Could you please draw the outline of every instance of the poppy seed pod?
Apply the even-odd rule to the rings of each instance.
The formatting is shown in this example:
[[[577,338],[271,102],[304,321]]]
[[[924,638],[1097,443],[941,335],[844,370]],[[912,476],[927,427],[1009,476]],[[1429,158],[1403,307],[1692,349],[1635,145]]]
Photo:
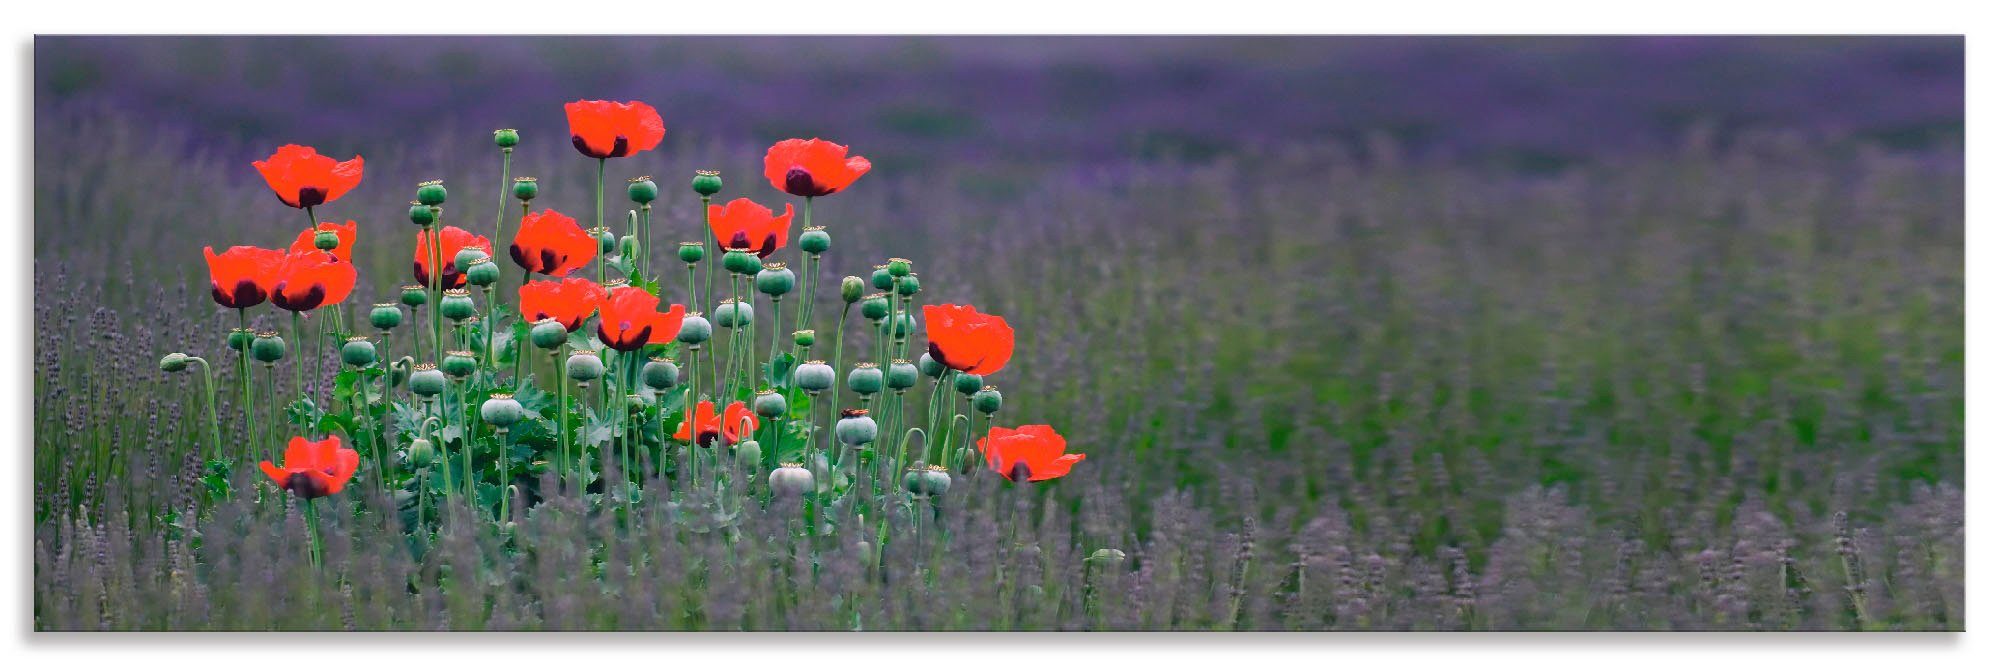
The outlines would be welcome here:
[[[560,321],[551,318],[538,321],[530,329],[529,336],[531,343],[540,349],[553,350],[562,346],[569,339],[569,332]]]
[[[472,246],[468,246],[461,249],[454,255],[453,264],[461,273],[468,270],[472,264],[481,259],[490,259],[490,255],[480,248]]]
[[[777,418],[786,414],[787,408],[785,397],[773,390],[764,390],[758,392],[753,400],[753,409],[757,415],[767,418]]]
[[[953,380],[953,387],[963,395],[969,396],[984,388],[983,379],[980,375],[968,373],[959,373]]]
[[[524,202],[529,201],[537,197],[539,193],[538,181],[532,177],[520,177],[515,179],[512,192],[514,197]]]
[[[893,337],[897,339],[901,339],[907,336],[915,327],[915,320],[913,316],[907,313],[899,313],[894,320],[894,324],[891,328],[890,332]]]
[[[442,180],[433,180],[420,183],[418,187],[417,200],[420,204],[433,207],[442,205],[447,200],[447,192]]]
[[[665,390],[673,388],[678,384],[680,370],[676,364],[669,360],[658,358],[654,358],[642,367],[642,380],[645,385],[656,390]]]
[[[810,329],[805,329],[794,332],[793,337],[794,344],[799,347],[808,348],[812,347],[816,342],[816,334],[814,330]]]
[[[865,290],[865,284],[861,278],[852,275],[843,277],[840,287],[841,297],[844,303],[852,304],[861,300]]]
[[[836,378],[836,374],[833,368],[822,361],[812,360],[798,366],[794,372],[794,381],[801,389],[814,393],[828,389],[832,386]]]
[[[495,145],[501,148],[511,148],[518,145],[520,138],[517,130],[513,129],[499,129],[494,131],[494,139]]]
[[[593,381],[603,376],[605,369],[603,361],[593,352],[585,350],[577,350],[570,355],[565,364],[565,370],[570,379],[582,383]]]
[[[503,429],[511,426],[525,418],[526,410],[510,393],[493,394],[480,407],[481,418],[488,424]]]
[[[455,321],[461,321],[477,314],[477,309],[469,293],[462,289],[445,290],[438,306],[438,312],[444,316]]]
[[[678,258],[685,263],[695,264],[705,258],[705,244],[699,241],[690,241],[680,243],[677,253]]]
[[[928,352],[919,356],[917,365],[921,373],[925,376],[935,378],[940,376],[946,368],[942,364],[937,362]]]
[[[751,275],[761,270],[761,264],[754,253],[741,249],[732,249],[726,252],[723,261],[723,267],[730,272],[742,275]]]
[[[339,237],[338,233],[332,230],[321,230],[316,232],[313,238],[313,244],[316,249],[330,251],[339,247]]]
[[[921,290],[919,278],[914,273],[899,279],[896,285],[896,292],[904,297],[913,296]]]
[[[393,329],[400,325],[403,320],[403,314],[400,308],[394,303],[376,303],[369,313],[370,324],[376,328],[385,331]]]
[[[912,272],[912,263],[910,260],[901,258],[891,258],[886,266],[888,273],[895,278],[900,278],[909,276]]]
[[[1003,405],[1003,395],[996,387],[987,386],[971,395],[972,406],[981,413],[991,415],[1000,410]]]
[[[254,332],[244,328],[232,328],[226,339],[228,347],[239,352],[248,352],[254,339]]]
[[[417,438],[411,443],[407,455],[407,459],[410,464],[420,468],[429,466],[435,459],[436,448],[428,438]]]
[[[952,482],[950,474],[945,467],[933,465],[925,469],[923,478],[926,494],[933,497],[945,495],[950,489]]]
[[[350,337],[345,341],[340,350],[341,359],[349,365],[360,367],[374,363],[378,358],[376,349],[372,341],[365,337]]]
[[[812,473],[804,468],[801,463],[791,462],[780,463],[779,468],[773,470],[769,476],[769,482],[774,492],[787,496],[798,496],[814,488],[814,478]]]
[[[875,441],[879,428],[866,409],[842,409],[841,417],[835,425],[835,435],[839,442],[850,446],[859,447]]]
[[[713,331],[710,322],[698,313],[690,313],[683,318],[682,325],[676,339],[680,342],[693,346],[697,346],[706,342],[712,337]]]
[[[703,197],[710,197],[720,192],[722,188],[722,182],[719,171],[703,170],[698,170],[691,182],[691,186],[694,192]]]
[[[639,176],[628,181],[628,196],[633,202],[644,204],[649,203],[657,199],[659,192],[657,184],[648,176]]]
[[[436,211],[431,207],[412,200],[409,210],[409,218],[412,223],[421,226],[429,226],[435,223],[437,219]]]
[[[726,328],[732,328],[750,325],[754,318],[754,309],[748,302],[727,299],[718,305],[715,323]]]
[[[880,294],[873,294],[864,299],[861,304],[863,316],[870,320],[880,320],[887,317],[891,308],[891,303],[886,297]]]
[[[886,264],[876,266],[870,277],[870,283],[876,290],[887,291],[893,288],[895,279],[890,273]]]
[[[739,442],[728,450],[734,457],[737,463],[746,471],[753,471],[762,465],[762,456],[761,445],[755,440],[746,439]]]
[[[885,374],[887,388],[896,391],[905,391],[915,386],[919,379],[919,371],[916,366],[905,360],[900,359],[892,361]]]
[[[463,379],[470,376],[477,370],[478,362],[472,351],[464,350],[450,350],[444,357],[441,368],[444,373],[455,379]]]
[[[409,380],[409,387],[414,394],[424,397],[433,397],[443,393],[446,387],[446,376],[433,364],[426,363],[417,365]]]
[[[183,353],[175,352],[163,356],[159,364],[160,369],[165,372],[176,373],[185,370],[189,363],[189,356]]]
[[[799,237],[799,246],[804,253],[817,255],[826,252],[830,247],[831,239],[823,226],[807,227]]]
[[[427,304],[428,298],[426,287],[419,285],[406,285],[401,288],[400,302],[413,308],[421,307]]]
[[[790,293],[796,285],[796,275],[782,263],[770,263],[763,265],[762,269],[755,275],[755,286],[759,292],[774,298]]]
[[[617,239],[608,227],[601,226],[592,228],[586,231],[590,236],[598,240],[600,253],[609,254],[615,252]]]
[[[881,391],[885,382],[883,371],[873,363],[858,363],[850,372],[847,378],[847,384],[850,389],[859,394],[870,395]]]
[[[468,284],[475,286],[485,287],[497,282],[500,276],[500,267],[488,257],[481,257],[470,264],[464,271]]]
[[[251,354],[255,360],[266,363],[274,363],[284,358],[287,349],[285,340],[273,331],[258,332],[255,338],[251,343]]]
[[[927,485],[925,481],[925,475],[928,467],[921,463],[910,465],[906,470],[906,472],[902,477],[902,486],[905,491],[917,497],[923,497],[927,495]]]

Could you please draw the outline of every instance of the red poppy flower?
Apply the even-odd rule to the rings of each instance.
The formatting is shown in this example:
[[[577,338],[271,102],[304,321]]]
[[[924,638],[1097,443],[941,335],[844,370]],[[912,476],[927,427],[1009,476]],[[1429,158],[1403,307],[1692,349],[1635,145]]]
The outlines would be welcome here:
[[[599,340],[613,349],[628,352],[638,350],[649,344],[663,344],[673,341],[679,333],[686,309],[680,304],[673,304],[666,313],[657,311],[660,299],[642,288],[623,286],[609,290],[600,306],[600,315],[597,333]]]
[[[302,252],[319,250],[313,242],[318,231],[334,231],[339,239],[339,245],[331,251],[337,259],[343,262],[351,262],[353,246],[356,238],[357,224],[352,220],[347,220],[344,225],[327,222],[319,223],[315,229],[302,231],[289,248],[291,252]]]
[[[926,305],[923,309],[929,353],[934,361],[960,371],[984,376],[999,372],[1011,357],[1014,345],[1014,332],[1001,316],[979,313],[973,306],[948,305]]]
[[[358,185],[363,176],[363,159],[358,155],[346,162],[337,162],[330,157],[319,155],[312,147],[288,144],[279,148],[266,160],[252,162],[254,166],[262,175],[281,201],[295,208],[308,208],[334,201]]]
[[[282,251],[251,246],[234,246],[219,254],[209,245],[204,251],[210,272],[213,299],[220,305],[230,308],[248,308],[263,303],[270,295],[276,285],[277,273],[284,256]]]
[[[1068,474],[1074,464],[1085,459],[1085,454],[1065,454],[1066,441],[1048,425],[1024,425],[1017,429],[1002,427],[992,427],[988,435],[977,442],[978,449],[986,458],[989,468],[1015,482],[1037,482],[1057,478]]]
[[[698,434],[698,438],[691,441],[701,446],[708,447],[719,437],[727,445],[734,445],[754,432],[757,418],[752,410],[741,401],[734,402],[725,408],[722,415],[718,416],[713,401],[704,400],[699,402],[693,412],[693,428]],[[690,423],[684,420],[674,435],[676,439],[690,441]]]
[[[664,138],[664,124],[658,112],[648,104],[636,101],[621,103],[599,100],[579,100],[564,104],[573,144],[583,155],[600,159],[626,156],[655,148]]]
[[[793,138],[777,142],[767,152],[764,164],[766,177],[775,188],[796,196],[814,197],[836,193],[844,189],[870,170],[871,164],[865,157],[847,157],[848,146],[817,139],[806,140]]]
[[[599,241],[578,225],[575,219],[553,210],[545,210],[525,215],[509,249],[514,262],[528,271],[558,277],[565,276],[577,269],[586,266],[599,252]]]
[[[599,306],[603,298],[604,291],[597,283],[583,278],[567,278],[560,281],[531,281],[519,287],[519,303],[525,321],[538,322],[547,319],[554,319],[562,323],[567,330],[574,332]]]
[[[756,252],[760,258],[765,258],[786,245],[793,214],[792,204],[787,203],[783,214],[774,216],[771,210],[746,198],[737,198],[724,205],[709,205],[708,210],[711,228],[719,246],[722,250],[741,249]]]
[[[477,235],[455,226],[446,226],[438,231],[442,251],[441,260],[444,265],[442,288],[462,288],[466,284],[465,276],[457,270],[455,259],[456,254],[467,247],[478,247],[491,256],[493,249],[491,243],[486,237]],[[417,244],[415,254],[414,275],[419,284],[430,285],[430,250],[427,234],[420,230],[417,235]]]
[[[295,437],[290,440],[280,466],[268,461],[261,462],[260,469],[282,488],[288,490],[301,499],[313,499],[339,493],[358,469],[359,455],[354,449],[341,447],[338,436],[329,436],[326,440],[310,441],[302,437]]]
[[[277,281],[270,297],[274,305],[293,312],[303,312],[343,301],[351,292],[358,277],[352,263],[342,261],[328,251],[310,249],[302,252],[293,252],[286,255],[277,273]]]

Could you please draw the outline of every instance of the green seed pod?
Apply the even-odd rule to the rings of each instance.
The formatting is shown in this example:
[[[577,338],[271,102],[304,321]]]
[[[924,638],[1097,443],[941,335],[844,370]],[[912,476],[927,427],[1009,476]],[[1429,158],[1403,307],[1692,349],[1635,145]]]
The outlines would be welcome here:
[[[746,471],[754,471],[762,466],[762,458],[761,444],[755,440],[746,439],[729,448],[729,453],[732,454],[739,466]]]
[[[891,308],[891,304],[887,297],[880,294],[872,294],[861,301],[863,316],[870,320],[882,320],[888,316]]]
[[[226,339],[226,343],[229,348],[241,352],[248,352],[254,339],[254,333],[250,329],[240,328],[232,328]]]
[[[537,322],[530,328],[529,339],[536,347],[545,350],[553,350],[562,346],[569,339],[569,332],[560,321],[553,319],[544,319]]]
[[[863,446],[874,441],[878,434],[878,427],[866,409],[847,409],[841,411],[841,417],[835,425],[835,434],[838,441],[853,447]]]
[[[190,362],[190,357],[184,353],[174,352],[163,356],[158,365],[162,371],[172,373],[177,373],[186,369]]]
[[[799,237],[799,246],[804,253],[816,255],[826,252],[830,248],[831,238],[822,225],[804,229]]]
[[[424,363],[416,366],[409,379],[409,385],[412,392],[421,397],[433,397],[443,393],[446,388],[447,382],[445,375],[434,364]]]
[[[412,200],[409,210],[409,218],[412,223],[421,226],[429,226],[435,223],[437,219],[436,210],[429,206]]]
[[[253,359],[266,363],[274,363],[284,358],[287,350],[286,341],[274,331],[258,332],[251,344],[251,352]]]
[[[785,264],[776,262],[764,264],[755,277],[755,286],[759,292],[774,298],[783,296],[791,292],[796,285],[796,276]]]
[[[914,273],[899,279],[896,285],[896,292],[904,297],[913,296],[920,291],[920,282],[918,276]]]
[[[715,319],[715,323],[725,328],[732,328],[750,325],[754,320],[754,309],[749,302],[726,299],[718,306]]]
[[[858,363],[850,372],[847,378],[847,384],[850,390],[862,395],[871,395],[882,390],[884,383],[884,372],[873,363]]]
[[[866,285],[861,278],[852,275],[843,277],[840,287],[840,294],[843,302],[850,304],[860,301],[864,293]]]
[[[812,329],[803,329],[794,332],[793,337],[793,341],[796,346],[804,348],[811,348],[816,342],[816,332]]]
[[[677,335],[677,341],[692,346],[698,346],[708,341],[714,335],[711,323],[699,313],[690,313],[684,317],[681,328]]]
[[[933,497],[944,496],[949,490],[952,483],[951,476],[945,467],[933,465],[927,468],[923,475],[923,481],[927,495]]]
[[[993,414],[1000,410],[1003,404],[1003,395],[996,387],[987,386],[971,395],[972,406],[981,413],[989,415]]]
[[[943,365],[934,360],[928,352],[920,356],[917,362],[918,368],[923,375],[929,377],[936,378],[943,374],[946,369]]]
[[[773,470],[769,477],[769,482],[774,492],[787,497],[795,497],[813,489],[814,485],[814,476],[799,463],[793,462],[785,462],[778,468]]]
[[[513,191],[513,196],[524,202],[530,201],[539,195],[538,181],[532,177],[519,177],[514,180]]]
[[[752,275],[761,270],[761,263],[754,254],[746,250],[738,249],[730,249],[725,254],[723,261],[723,267],[730,272],[742,275]]]
[[[403,320],[403,314],[400,308],[394,303],[378,303],[373,305],[369,315],[370,324],[376,328],[385,331],[393,329],[400,325]]]
[[[902,486],[905,491],[917,497],[925,497],[927,493],[927,486],[925,482],[925,475],[928,468],[924,465],[920,463],[909,466],[902,478]]]
[[[909,276],[912,272],[913,266],[911,260],[900,258],[891,258],[886,266],[888,273],[895,278],[901,278]]]
[[[722,188],[722,182],[719,171],[703,170],[698,170],[690,183],[693,191],[703,198],[710,197],[720,192]]]
[[[644,365],[641,372],[643,383],[650,388],[665,391],[678,385],[680,368],[670,360],[655,357]]]
[[[339,247],[339,236],[335,231],[329,230],[320,230],[315,233],[313,244],[315,248],[322,250],[330,251]]]
[[[628,196],[634,203],[647,204],[657,199],[659,192],[657,184],[648,176],[639,176],[628,181]]]
[[[443,360],[441,368],[445,374],[454,379],[464,379],[472,374],[477,370],[478,362],[472,351],[464,350],[452,350],[447,352]]]
[[[516,129],[499,129],[494,131],[494,139],[495,145],[501,148],[511,148],[518,145],[520,138]]]
[[[464,271],[467,282],[472,286],[485,287],[496,283],[500,276],[500,267],[488,257],[481,257],[469,265]]]
[[[785,397],[773,390],[764,390],[758,392],[753,400],[753,409],[756,414],[765,418],[777,418],[786,414],[787,408]]]
[[[526,415],[526,410],[510,393],[492,394],[480,407],[480,413],[483,420],[488,424],[498,428],[507,428],[523,420]]]
[[[680,243],[677,253],[680,260],[689,264],[695,264],[705,258],[705,244],[699,241],[689,241]]]
[[[429,439],[423,438],[417,438],[411,443],[407,456],[407,460],[412,466],[420,468],[427,467],[435,460],[435,447]]]
[[[366,336],[348,337],[340,349],[341,358],[346,364],[361,367],[374,363],[378,359],[376,347]]]
[[[897,314],[895,320],[895,324],[890,331],[891,335],[896,339],[902,339],[914,331],[916,323],[914,317],[906,312]]]
[[[870,284],[876,289],[882,291],[887,291],[893,288],[895,278],[890,273],[886,264],[876,266],[870,277]]]
[[[433,180],[420,183],[418,187],[417,197],[420,204],[433,207],[442,205],[447,200],[447,192],[442,180]]]
[[[570,379],[582,383],[593,381],[603,376],[605,369],[603,361],[593,352],[585,350],[577,350],[570,355],[565,364],[565,370]]]
[[[816,393],[831,388],[836,378],[836,373],[832,367],[819,360],[811,360],[800,365],[794,371],[794,382],[802,389],[812,393]]]
[[[453,265],[459,272],[466,272],[473,263],[481,259],[490,259],[489,255],[484,251],[476,247],[466,247],[454,254]]]
[[[953,387],[963,395],[969,396],[979,391],[984,387],[983,378],[979,375],[968,373],[958,373],[953,380]]]
[[[905,391],[915,386],[919,380],[919,370],[915,365],[905,360],[898,359],[891,362],[886,372],[886,385],[888,389],[896,391]]]
[[[455,321],[462,321],[477,314],[477,308],[468,291],[461,289],[444,290],[439,306],[438,312],[444,316]]]
[[[421,285],[406,285],[401,288],[400,303],[415,308],[422,307],[428,303],[428,297],[427,288]]]
[[[609,228],[600,226],[589,229],[587,233],[598,240],[600,253],[607,254],[613,253],[616,249],[617,238]]]

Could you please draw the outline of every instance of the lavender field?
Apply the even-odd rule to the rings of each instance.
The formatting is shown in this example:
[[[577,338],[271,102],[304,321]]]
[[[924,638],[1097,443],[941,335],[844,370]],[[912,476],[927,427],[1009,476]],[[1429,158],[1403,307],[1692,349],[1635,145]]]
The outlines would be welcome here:
[[[35,630],[1952,630],[1964,627],[1964,42],[1945,38],[1446,39],[1442,38],[39,38],[35,41],[33,607]],[[519,128],[511,175],[538,178],[536,205],[589,214],[595,165],[570,145],[562,104],[580,98],[649,100],[666,120],[660,148],[611,163],[613,183],[648,174],[661,183],[650,221],[664,300],[692,304],[674,247],[704,238],[701,200],[685,185],[698,169],[721,171],[723,195],[784,201],[760,176],[765,147],[790,136],[837,139],[874,160],[873,172],[812,210],[834,238],[820,284],[908,256],[922,273],[921,303],[973,303],[1010,321],[1019,345],[998,383],[1009,423],[1051,423],[1085,459],[1063,478],[1030,485],[978,468],[926,502],[886,503],[881,539],[812,535],[796,503],[736,503],[682,474],[702,453],[674,447],[614,511],[602,490],[543,481],[513,497],[506,523],[447,506],[433,535],[408,535],[398,492],[362,475],[320,505],[323,563],[301,546],[307,518],[254,465],[273,448],[242,417],[233,313],[211,300],[202,247],[290,244],[304,217],[275,203],[251,162],[292,141],[367,159],[367,177],[319,219],[358,221],[350,328],[411,278],[412,188],[442,178],[465,203],[452,222],[488,234],[501,180],[491,129]],[[213,360],[220,428],[212,432],[200,372],[161,372],[170,351]],[[839,296],[818,291],[819,353],[831,354]],[[208,464],[210,442],[243,455],[218,495]],[[327,354],[297,376],[335,393],[343,360]],[[310,392],[285,365],[256,384]],[[263,309],[251,326],[290,331],[281,311]],[[843,351],[862,360],[871,342],[853,325]],[[617,191],[607,205],[620,221],[631,204]]]

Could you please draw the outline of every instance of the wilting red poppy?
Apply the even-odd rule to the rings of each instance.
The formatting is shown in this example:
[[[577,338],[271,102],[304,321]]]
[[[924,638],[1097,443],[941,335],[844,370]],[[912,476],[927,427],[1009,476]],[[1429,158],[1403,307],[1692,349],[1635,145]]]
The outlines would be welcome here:
[[[339,259],[330,252],[316,249],[288,253],[280,266],[276,283],[270,297],[274,305],[293,312],[303,312],[343,301],[353,289],[357,276],[353,264]]]
[[[934,361],[960,371],[984,376],[999,372],[1011,357],[1014,345],[1014,332],[1001,316],[979,313],[972,305],[925,305],[923,309],[929,353]]]
[[[264,302],[276,286],[277,273],[285,253],[277,250],[248,246],[233,246],[218,255],[210,245],[204,251],[210,272],[213,299],[220,305],[230,308],[249,308]]]
[[[486,237],[477,235],[455,226],[446,226],[438,231],[442,251],[441,258],[444,268],[442,275],[442,288],[462,288],[466,284],[465,276],[457,270],[455,258],[458,252],[468,247],[477,247],[491,255],[493,251],[491,243]],[[418,231],[415,254],[414,275],[419,284],[430,285],[430,269],[431,260],[429,243],[426,232]]]
[[[1068,474],[1074,464],[1085,459],[1085,454],[1065,454],[1066,441],[1048,425],[1025,425],[1015,429],[1000,427],[991,428],[988,435],[977,442],[977,448],[985,456],[989,468],[1015,482],[1037,482],[1057,478]]]
[[[674,304],[665,312],[658,312],[659,298],[638,287],[622,286],[609,290],[600,306],[600,315],[597,333],[599,340],[613,349],[628,352],[638,350],[649,344],[663,344],[673,341],[679,333],[686,310],[681,304]]]
[[[816,138],[807,140],[793,138],[777,142],[767,152],[764,164],[766,177],[773,186],[792,195],[810,197],[827,195],[841,191],[870,170],[871,164],[865,157],[847,157],[847,146]]]
[[[339,245],[331,251],[336,258],[343,262],[350,262],[357,231],[357,223],[349,219],[344,225],[327,222],[319,223],[315,229],[302,231],[289,248],[291,252],[301,252],[318,250],[314,243],[318,231],[334,231],[339,239]]]
[[[600,159],[626,156],[655,148],[664,138],[664,124],[658,112],[648,104],[636,101],[621,103],[602,100],[580,100],[564,104],[573,144],[578,151],[587,156]]]
[[[537,322],[547,319],[554,319],[562,323],[567,330],[574,332],[600,306],[604,291],[597,283],[583,278],[567,278],[560,281],[531,281],[519,287],[519,302],[524,321]]]
[[[711,228],[719,246],[722,250],[741,249],[757,253],[760,258],[765,258],[786,245],[794,210],[790,203],[785,204],[785,213],[774,216],[771,210],[746,198],[737,198],[724,205],[709,205],[708,210]]]
[[[334,201],[358,185],[363,176],[363,159],[358,155],[346,162],[337,162],[330,157],[319,155],[312,147],[288,144],[279,148],[266,160],[253,162],[253,166],[259,171],[282,202],[295,208],[308,208]]]
[[[754,432],[757,417],[752,410],[741,401],[734,402],[726,407],[719,417],[712,401],[702,400],[694,408],[692,425],[699,437],[691,441],[701,446],[708,447],[719,437],[727,445],[733,445]],[[690,423],[684,420],[674,435],[675,439],[690,440]]]
[[[338,436],[330,436],[324,440],[310,441],[302,437],[295,437],[290,440],[280,466],[264,460],[260,465],[261,470],[282,488],[302,499],[313,499],[339,493],[358,469],[359,455],[353,448],[342,448]]]
[[[575,219],[551,209],[525,215],[509,250],[515,262],[527,271],[558,277],[565,276],[577,269],[586,266],[599,252],[599,241],[578,225]]]

